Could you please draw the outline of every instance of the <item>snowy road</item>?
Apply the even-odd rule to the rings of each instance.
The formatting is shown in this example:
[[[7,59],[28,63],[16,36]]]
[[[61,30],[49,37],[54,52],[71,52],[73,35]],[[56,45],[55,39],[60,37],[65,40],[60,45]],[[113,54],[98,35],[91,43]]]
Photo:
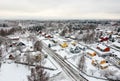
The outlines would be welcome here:
[[[47,47],[48,46],[43,43],[43,49],[56,61],[62,68],[66,73],[72,80],[73,81],[89,81],[81,75],[79,75],[81,74],[77,71],[66,62],[64,60],[61,56],[55,53],[54,51]]]

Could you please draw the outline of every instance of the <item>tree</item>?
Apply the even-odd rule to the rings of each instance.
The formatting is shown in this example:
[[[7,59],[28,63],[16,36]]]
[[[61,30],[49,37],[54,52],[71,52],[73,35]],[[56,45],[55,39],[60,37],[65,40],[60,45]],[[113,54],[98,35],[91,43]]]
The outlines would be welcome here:
[[[64,36],[65,36],[66,30],[62,30],[61,34],[59,35]]]
[[[2,55],[2,50],[0,48],[0,58]]]
[[[3,36],[7,35],[6,34],[6,33],[2,28],[0,31],[0,35]]]
[[[42,49],[42,42],[40,41],[36,41],[34,45],[34,50],[37,51],[41,51]]]
[[[28,76],[28,81],[48,81],[49,77],[47,74],[47,72],[45,72],[43,68],[40,67],[42,66],[36,66],[36,67],[31,69],[31,74],[32,75]]]
[[[118,28],[117,32],[120,32],[120,28]]]
[[[15,28],[13,28],[9,30],[8,34],[11,34],[15,32]]]
[[[84,35],[83,38],[83,42],[87,43],[87,35]]]
[[[116,39],[112,38],[112,42],[115,42],[115,40]]]
[[[112,37],[111,33],[109,36],[109,39],[113,38]]]
[[[80,29],[79,34],[83,34],[83,31],[81,30]]]
[[[81,68],[79,69],[83,71],[84,69],[85,58],[84,55],[82,55],[79,62],[78,67]]]
[[[26,61],[28,65],[32,65],[34,62],[33,56],[31,56],[29,51],[26,51]]]
[[[3,26],[4,27],[8,27],[8,25],[4,23]]]
[[[100,32],[99,39],[103,34],[103,32]]]

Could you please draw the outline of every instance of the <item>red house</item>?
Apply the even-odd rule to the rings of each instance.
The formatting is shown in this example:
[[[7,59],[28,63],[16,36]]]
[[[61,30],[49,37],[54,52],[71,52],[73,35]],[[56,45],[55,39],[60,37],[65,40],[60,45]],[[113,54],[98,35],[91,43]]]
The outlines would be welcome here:
[[[98,49],[101,51],[106,52],[110,51],[110,48],[104,45],[100,44],[97,46],[97,50]]]
[[[99,41],[101,41],[99,42],[108,41],[109,38],[107,37],[101,37]]]
[[[45,35],[45,38],[53,38],[53,36],[52,36],[48,34],[49,35]]]

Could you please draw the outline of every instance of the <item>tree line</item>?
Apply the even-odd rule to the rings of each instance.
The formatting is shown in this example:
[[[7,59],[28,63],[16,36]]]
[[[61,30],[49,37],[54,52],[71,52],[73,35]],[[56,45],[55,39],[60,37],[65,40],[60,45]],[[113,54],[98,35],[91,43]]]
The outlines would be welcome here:
[[[30,31],[39,31],[43,29],[45,27],[41,26],[34,26],[27,29]]]
[[[0,24],[0,27],[8,27],[8,25],[4,23],[2,24]]]

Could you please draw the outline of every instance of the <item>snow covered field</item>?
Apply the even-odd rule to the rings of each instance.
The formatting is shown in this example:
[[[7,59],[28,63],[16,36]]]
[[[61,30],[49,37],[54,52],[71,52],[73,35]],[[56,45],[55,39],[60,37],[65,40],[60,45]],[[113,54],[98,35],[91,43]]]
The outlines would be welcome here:
[[[12,63],[8,61],[9,62],[3,63],[2,63],[0,71],[0,81],[28,81],[27,77],[30,73],[30,68],[29,70],[28,66],[21,65],[13,63]]]

